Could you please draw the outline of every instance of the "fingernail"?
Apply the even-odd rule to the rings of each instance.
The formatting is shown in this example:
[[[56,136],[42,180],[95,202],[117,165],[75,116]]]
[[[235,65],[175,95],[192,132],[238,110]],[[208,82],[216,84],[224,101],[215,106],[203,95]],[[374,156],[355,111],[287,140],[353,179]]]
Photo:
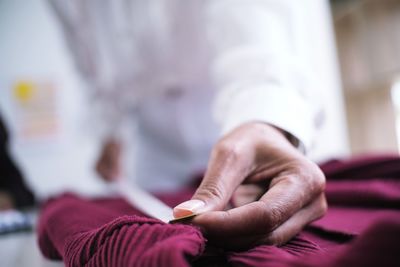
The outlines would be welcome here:
[[[205,203],[203,201],[194,199],[195,200],[190,200],[182,203],[177,206],[173,209],[173,216],[176,218],[185,217],[190,215],[195,214],[200,211],[200,209],[204,207],[205,205]]]

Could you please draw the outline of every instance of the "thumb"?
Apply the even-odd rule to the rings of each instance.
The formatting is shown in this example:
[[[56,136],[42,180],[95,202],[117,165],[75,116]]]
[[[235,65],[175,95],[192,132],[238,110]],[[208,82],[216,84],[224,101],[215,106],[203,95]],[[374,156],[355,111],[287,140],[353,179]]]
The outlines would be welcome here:
[[[234,192],[247,175],[246,169],[248,170],[245,158],[239,156],[238,152],[231,149],[222,149],[217,146],[213,151],[206,173],[200,185],[190,200],[182,203],[175,207],[173,211],[174,218],[179,218],[201,213],[208,211],[224,210]]]

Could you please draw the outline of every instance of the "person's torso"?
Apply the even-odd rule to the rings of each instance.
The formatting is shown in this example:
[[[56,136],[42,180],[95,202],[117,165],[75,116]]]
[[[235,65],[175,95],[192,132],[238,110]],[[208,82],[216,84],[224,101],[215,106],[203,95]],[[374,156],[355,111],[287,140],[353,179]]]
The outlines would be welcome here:
[[[133,109],[137,128],[135,135],[135,158],[133,177],[140,186],[150,190],[173,190],[187,183],[194,174],[205,169],[211,148],[217,137],[217,128],[212,118],[212,104],[214,89],[209,74],[210,58],[211,52],[208,45],[204,26],[203,10],[204,4],[200,1],[159,1],[131,1],[129,6],[120,7],[110,16],[111,24],[107,34],[112,38],[112,47],[107,47],[105,52],[112,63],[115,83],[125,85],[118,88],[124,96],[135,100]],[[119,7],[113,5],[114,9]]]

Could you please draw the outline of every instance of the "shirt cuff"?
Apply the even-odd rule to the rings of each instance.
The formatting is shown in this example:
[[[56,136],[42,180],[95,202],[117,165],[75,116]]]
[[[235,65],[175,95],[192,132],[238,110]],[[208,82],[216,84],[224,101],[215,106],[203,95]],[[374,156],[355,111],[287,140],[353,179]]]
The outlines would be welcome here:
[[[267,123],[279,128],[291,135],[290,141],[299,149],[304,152],[308,151],[312,144],[313,136],[315,131],[314,126],[312,113],[310,108],[305,100],[300,94],[295,91],[283,88],[278,84],[263,84],[253,85],[249,88],[238,90],[223,101],[227,105],[220,105],[217,109],[217,121],[221,123],[222,134],[225,134],[242,124],[252,121],[259,121]],[[217,103],[222,102],[217,99]]]

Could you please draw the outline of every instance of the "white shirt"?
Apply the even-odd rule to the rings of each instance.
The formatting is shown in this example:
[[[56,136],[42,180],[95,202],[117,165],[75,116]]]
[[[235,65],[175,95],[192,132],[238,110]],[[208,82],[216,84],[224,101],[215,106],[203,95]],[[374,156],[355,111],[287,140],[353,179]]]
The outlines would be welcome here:
[[[308,72],[307,60],[303,59],[299,39],[307,33],[298,31],[296,10],[288,0],[151,0],[73,1],[53,0],[52,3],[59,18],[78,67],[88,84],[88,88],[99,104],[102,119],[110,133],[128,120],[134,121],[137,126],[136,139],[136,172],[135,177],[140,184],[147,188],[169,190],[185,183],[190,175],[205,168],[210,149],[220,135],[228,132],[245,122],[257,120],[272,124],[290,133],[306,149],[311,145],[315,129],[314,121],[319,107],[316,103],[312,80]]]

